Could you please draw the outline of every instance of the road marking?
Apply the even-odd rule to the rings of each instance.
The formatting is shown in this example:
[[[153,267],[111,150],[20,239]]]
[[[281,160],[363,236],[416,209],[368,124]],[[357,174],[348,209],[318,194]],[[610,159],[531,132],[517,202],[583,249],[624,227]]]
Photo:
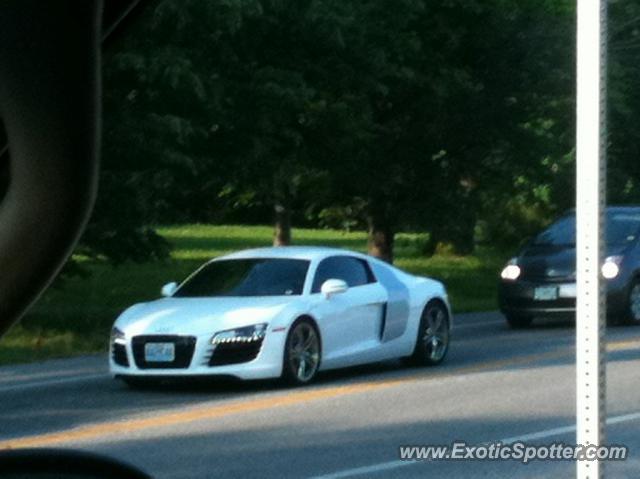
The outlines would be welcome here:
[[[0,441],[0,449],[24,447],[43,447],[68,442],[86,441],[113,435],[121,437],[128,433],[144,430],[218,418],[236,414],[255,412],[290,406],[323,399],[330,399],[348,395],[363,393],[426,380],[430,381],[490,371],[506,367],[566,357],[575,354],[574,349],[564,349],[551,351],[520,357],[485,362],[480,364],[455,368],[441,372],[424,373],[396,379],[366,382],[347,385],[290,392],[286,395],[250,400],[240,400],[227,403],[176,411],[162,412],[152,416],[93,424],[56,432],[16,438]],[[622,341],[613,345],[618,345],[622,348],[637,347],[640,341]]]
[[[20,366],[16,367],[2,366],[6,369],[0,372],[0,383],[14,381],[20,381],[41,380],[47,378],[52,378],[70,377],[85,374],[97,373],[102,371],[107,372],[106,368],[81,368],[71,369],[63,364],[58,367],[64,368],[63,372],[58,368],[54,370],[47,370],[34,372],[30,372],[19,373]],[[105,357],[101,364],[106,365],[107,358]],[[48,365],[41,365],[47,367],[51,367]]]
[[[376,464],[344,470],[322,475],[313,476],[309,479],[341,479],[378,473],[413,465],[420,464],[425,461],[409,461],[395,460]],[[518,442],[523,442],[539,440],[576,432],[576,425],[560,427],[502,439],[495,441],[504,444],[512,444]],[[610,425],[640,420],[640,412],[612,417],[606,420],[606,424]]]
[[[567,426],[550,429],[536,432],[517,436],[509,437],[499,440],[504,444],[512,444],[516,442],[521,442],[532,441],[565,434],[571,433],[576,431],[576,425]]]
[[[5,386],[0,386],[0,393],[15,391],[19,391],[37,388],[80,382],[102,378],[106,379],[110,376],[105,373],[97,374],[62,378],[23,383],[13,384]]]
[[[305,391],[285,396],[273,397],[247,401],[237,401],[221,405],[171,412],[143,418],[112,422],[101,423],[58,432],[22,438],[11,439],[0,442],[0,450],[21,447],[42,447],[63,442],[87,440],[93,439],[107,435],[131,432],[152,428],[163,427],[195,421],[209,420],[234,414],[252,412],[298,404],[310,401],[337,397],[349,394],[362,393],[383,387],[390,387],[407,381],[401,380],[393,380],[382,383],[371,383],[342,386]]]
[[[572,355],[572,351],[552,351],[554,352],[541,353],[525,357],[491,361],[482,364],[458,368],[443,372],[429,375],[421,374],[392,380],[376,381],[318,389],[313,389],[290,393],[285,396],[271,397],[246,401],[236,401],[219,405],[163,413],[148,417],[88,425],[62,431],[0,441],[0,449],[24,447],[43,447],[66,442],[89,440],[116,434],[120,436],[127,433],[153,428],[170,426],[195,421],[209,420],[234,414],[247,413],[294,405],[316,400],[333,398],[387,388],[419,381],[439,379],[455,375],[470,374],[502,368],[506,366]]]
[[[608,352],[625,350],[637,348],[640,348],[640,340],[636,339],[630,340],[611,341],[606,344],[606,349]]]
[[[328,474],[310,477],[310,479],[339,479],[366,475],[400,468],[416,464],[416,462],[397,460],[357,468],[349,469]]]

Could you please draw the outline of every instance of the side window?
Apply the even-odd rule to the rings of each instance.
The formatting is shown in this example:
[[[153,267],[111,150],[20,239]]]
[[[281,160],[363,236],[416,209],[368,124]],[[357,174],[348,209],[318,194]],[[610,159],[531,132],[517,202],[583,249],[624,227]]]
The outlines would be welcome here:
[[[329,279],[340,279],[346,282],[350,288],[375,282],[375,279],[366,261],[357,258],[346,256],[333,256],[325,259],[321,261],[316,271],[312,289],[312,293],[320,292],[322,284]]]

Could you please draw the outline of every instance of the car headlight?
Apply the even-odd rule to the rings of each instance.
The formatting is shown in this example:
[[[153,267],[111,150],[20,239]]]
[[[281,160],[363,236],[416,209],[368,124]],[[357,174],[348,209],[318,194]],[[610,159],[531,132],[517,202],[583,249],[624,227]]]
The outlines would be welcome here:
[[[214,335],[211,341],[211,344],[215,345],[227,343],[248,343],[262,340],[266,334],[268,323],[261,323],[255,325],[222,331]]]
[[[623,256],[617,255],[613,256],[606,257],[601,269],[602,276],[606,279],[613,279],[618,276],[620,269],[620,265],[623,259]]]
[[[521,273],[521,268],[516,264],[517,258],[512,258],[504,268],[501,273],[501,278],[507,280],[511,280],[511,281],[515,280],[519,277]]]
[[[125,333],[116,327],[112,327],[110,339],[111,343],[124,344],[125,344]]]

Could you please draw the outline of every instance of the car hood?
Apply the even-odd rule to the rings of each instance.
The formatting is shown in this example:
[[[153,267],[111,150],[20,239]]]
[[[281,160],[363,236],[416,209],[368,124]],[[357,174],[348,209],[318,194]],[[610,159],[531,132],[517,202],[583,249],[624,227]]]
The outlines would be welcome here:
[[[219,331],[271,321],[300,298],[296,298],[277,296],[279,297],[231,298],[166,298],[133,306],[124,312],[117,320],[115,325],[129,336],[144,334],[188,334],[193,335],[214,333]]]
[[[574,245],[530,245],[524,249],[518,256],[517,263],[522,269],[521,279],[525,279],[534,278],[538,279],[543,278],[552,279],[575,279],[576,269],[576,250]],[[623,245],[607,245],[605,252],[605,256],[618,255],[623,254],[627,248]]]

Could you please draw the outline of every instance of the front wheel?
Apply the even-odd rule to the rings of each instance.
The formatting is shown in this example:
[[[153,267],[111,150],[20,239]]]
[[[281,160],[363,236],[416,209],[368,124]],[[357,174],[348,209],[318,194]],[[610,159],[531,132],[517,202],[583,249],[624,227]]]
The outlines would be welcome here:
[[[449,347],[450,329],[449,312],[443,303],[439,301],[431,301],[425,308],[422,315],[418,332],[416,344],[411,360],[414,364],[427,366],[436,365],[442,362],[445,357]]]
[[[302,385],[311,382],[317,374],[320,364],[321,355],[320,336],[314,324],[309,319],[300,319],[293,324],[289,332],[285,345],[284,359],[282,379],[287,383],[293,385]]]
[[[131,389],[150,389],[157,385],[157,383],[151,379],[125,375],[117,377],[123,382]]]
[[[640,325],[640,280],[636,278],[632,282],[629,288],[629,292],[627,298],[627,313],[625,319],[625,324],[632,325]]]
[[[522,329],[526,328],[530,326],[533,320],[533,318],[529,316],[516,315],[512,314],[505,315],[508,325],[513,329]]]

